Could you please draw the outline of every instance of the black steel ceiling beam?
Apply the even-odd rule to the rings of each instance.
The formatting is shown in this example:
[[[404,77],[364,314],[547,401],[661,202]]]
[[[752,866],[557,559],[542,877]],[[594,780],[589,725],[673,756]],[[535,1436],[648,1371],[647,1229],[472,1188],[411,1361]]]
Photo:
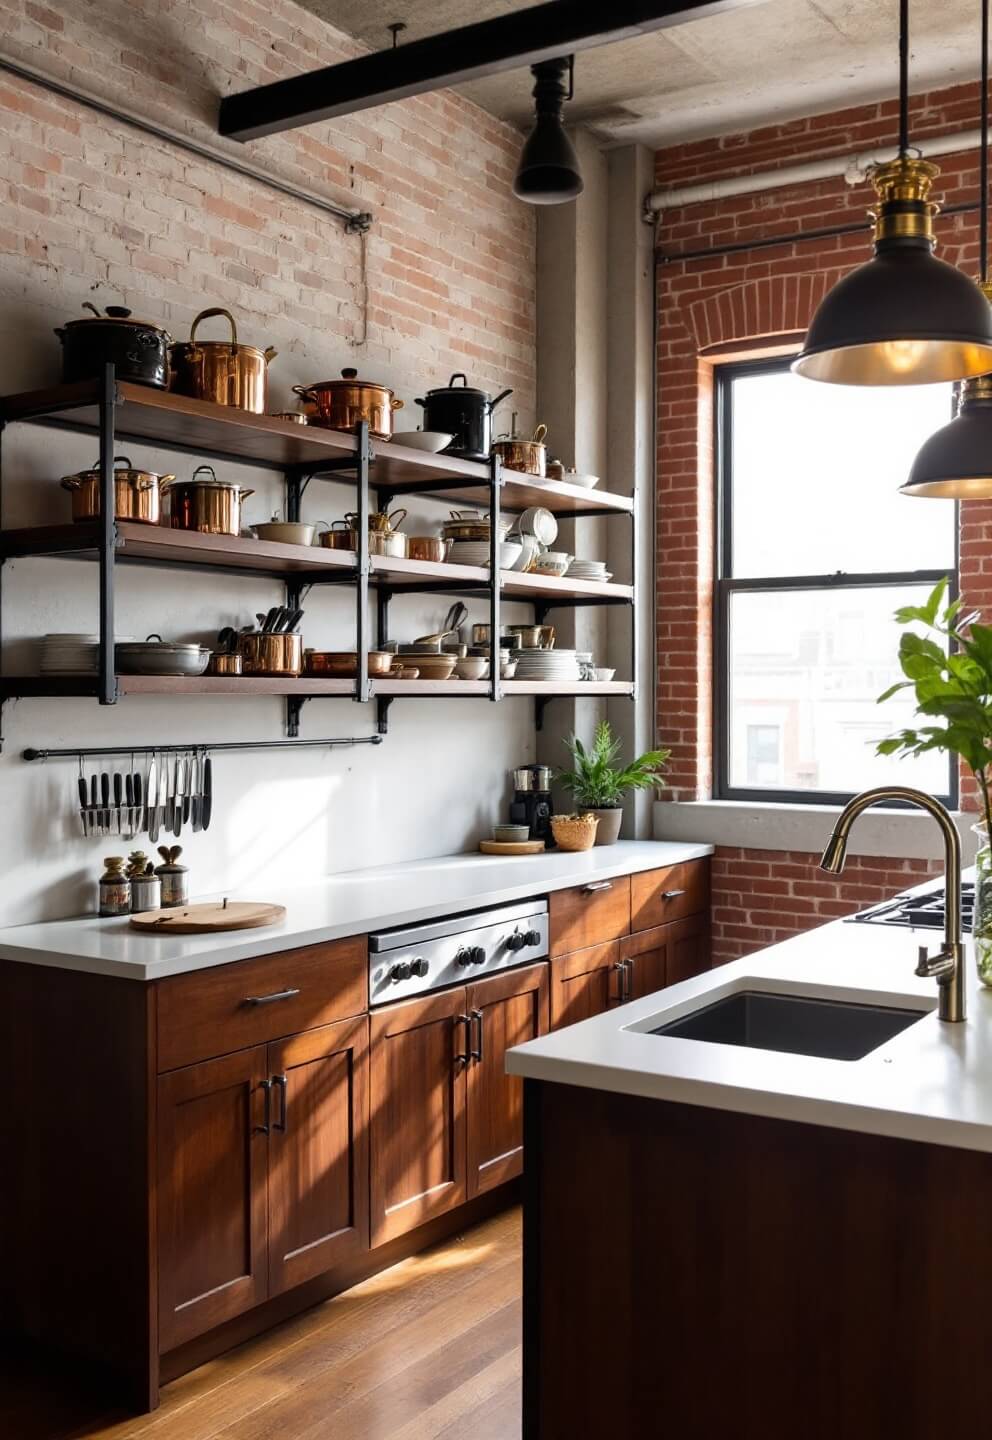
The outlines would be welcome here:
[[[222,135],[243,141],[327,120],[505,70],[525,67],[542,61],[758,3],[765,0],[611,0],[553,0],[532,8],[506,14],[225,97],[220,104],[219,130]]]

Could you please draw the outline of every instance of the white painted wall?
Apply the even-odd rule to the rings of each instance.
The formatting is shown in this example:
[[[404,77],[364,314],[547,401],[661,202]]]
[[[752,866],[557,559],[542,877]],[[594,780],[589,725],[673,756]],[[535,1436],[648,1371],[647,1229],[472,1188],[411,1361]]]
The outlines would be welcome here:
[[[471,849],[502,811],[509,794],[508,769],[534,757],[533,702],[520,698],[492,705],[484,699],[438,700],[396,700],[384,744],[344,751],[236,752],[215,757],[215,816],[208,834],[183,837],[195,893],[237,887],[263,898],[270,883],[312,879],[334,871]],[[23,762],[22,748],[276,738],[283,735],[284,705],[276,698],[213,697],[202,699],[130,697],[111,710],[91,700],[22,700],[4,707],[0,786],[0,925],[27,923],[89,909],[103,857],[130,848],[117,839],[83,839],[75,807],[77,767],[74,761]],[[120,566],[117,634],[210,640],[224,623],[237,626],[285,597],[282,586],[266,580]],[[97,567],[70,560],[20,560],[4,564],[2,577],[3,663],[5,673],[37,671],[37,638],[47,631],[89,631],[97,629]],[[68,520],[70,499],[58,486],[58,477],[94,463],[94,438],[17,424],[3,432],[3,525],[12,526]],[[72,313],[53,283],[45,303],[20,307],[19,323],[0,334],[0,384],[3,394],[57,378],[57,347],[49,327]],[[304,630],[307,645],[345,648],[353,643],[353,595],[328,589],[310,592]],[[303,708],[303,735],[369,734],[374,726],[373,708],[342,699],[319,699]],[[435,628],[449,603],[444,596],[394,600],[391,633],[402,640]],[[282,501],[280,476],[246,467],[217,466],[223,476],[259,488],[245,508],[248,519],[264,519]],[[304,502],[304,518],[333,520],[353,503],[354,490],[314,480]],[[121,447],[138,466],[189,475],[200,459],[130,444]],[[416,516],[438,516],[446,507],[413,500],[407,530],[417,534]],[[472,618],[484,620],[484,601],[469,602]],[[287,375],[274,399],[280,402],[297,375]],[[510,606],[506,618],[528,618],[528,610]]]

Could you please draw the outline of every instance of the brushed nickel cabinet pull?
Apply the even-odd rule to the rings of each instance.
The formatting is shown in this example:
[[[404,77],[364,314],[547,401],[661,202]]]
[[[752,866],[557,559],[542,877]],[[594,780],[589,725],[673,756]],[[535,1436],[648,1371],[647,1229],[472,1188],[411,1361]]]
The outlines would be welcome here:
[[[472,1029],[470,1027],[470,1058],[478,1062],[482,1061],[484,1057],[484,1037],[483,1033],[484,1021],[483,1011],[476,1009],[471,1012]],[[475,1026],[477,1026],[477,1041],[473,1049],[472,1045],[472,1034]]]
[[[611,889],[613,886],[613,881],[609,880],[603,880],[601,881],[591,882],[583,886],[583,893],[590,894]]]
[[[264,1112],[263,1123],[259,1126],[253,1126],[252,1134],[260,1134],[269,1135],[271,1127],[271,1090],[272,1084],[271,1080],[267,1079],[260,1082],[260,1087],[264,1093]]]
[[[248,996],[243,1000],[246,1005],[256,1006],[279,1002],[297,996],[300,992],[299,988],[288,988],[281,991],[259,996]]]
[[[676,889],[674,890],[667,890],[662,892],[662,898],[666,900],[670,900],[684,896],[687,892],[683,889]]]
[[[279,1119],[273,1123],[273,1129],[283,1132],[287,1131],[288,1099],[288,1078],[284,1073],[273,1077],[273,1084],[278,1088],[280,1097],[280,1110]]]

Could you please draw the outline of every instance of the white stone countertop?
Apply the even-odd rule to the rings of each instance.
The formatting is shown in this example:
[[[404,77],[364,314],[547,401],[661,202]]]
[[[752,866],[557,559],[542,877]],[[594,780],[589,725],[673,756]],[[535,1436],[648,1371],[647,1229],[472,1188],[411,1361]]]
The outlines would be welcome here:
[[[0,959],[141,980],[152,980],[262,955],[529,898],[592,881],[653,869],[711,855],[712,845],[649,841],[624,841],[580,853],[549,852],[535,856],[511,857],[464,854],[344,872],[301,887],[254,886],[251,895],[232,889],[229,898],[284,904],[288,913],[283,921],[267,928],[178,937],[142,934],[132,929],[126,919],[80,918],[0,929]]]
[[[754,1115],[992,1152],[992,992],[978,982],[970,936],[966,944],[967,1020],[960,1024],[943,1023],[936,1018],[937,982],[913,976],[919,945],[939,948],[943,933],[837,921],[510,1051],[506,1070],[519,1076]],[[858,1061],[823,1059],[645,1033],[740,989],[862,1002],[889,1007],[926,1009],[927,1015]]]

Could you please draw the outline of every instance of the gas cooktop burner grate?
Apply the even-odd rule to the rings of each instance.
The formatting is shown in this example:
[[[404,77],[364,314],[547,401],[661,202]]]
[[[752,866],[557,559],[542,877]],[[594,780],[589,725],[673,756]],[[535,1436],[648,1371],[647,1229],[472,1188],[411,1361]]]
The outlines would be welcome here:
[[[945,913],[944,889],[939,889],[915,896],[902,896],[875,906],[848,918],[850,922],[940,930],[944,929]],[[965,931],[971,933],[975,894],[973,882],[964,882],[962,888],[962,924]]]

